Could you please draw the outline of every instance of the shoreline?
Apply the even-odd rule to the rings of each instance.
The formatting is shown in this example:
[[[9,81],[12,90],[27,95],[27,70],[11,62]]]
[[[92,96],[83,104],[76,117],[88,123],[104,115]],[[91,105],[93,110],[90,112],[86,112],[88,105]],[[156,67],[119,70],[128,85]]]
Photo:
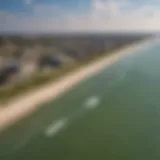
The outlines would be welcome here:
[[[56,99],[59,95],[63,94],[80,82],[84,79],[86,79],[92,76],[104,68],[111,65],[121,58],[130,54],[132,54],[136,51],[150,44],[151,44],[152,40],[146,40],[141,42],[140,42],[129,45],[128,46],[124,48],[114,52],[110,55],[105,57],[100,58],[99,60],[92,63],[86,66],[82,66],[79,70],[69,73],[57,82],[52,82],[34,91],[31,91],[13,100],[2,108],[0,108],[0,131],[1,131],[12,125],[23,118],[27,116],[42,106],[40,105],[48,101]]]

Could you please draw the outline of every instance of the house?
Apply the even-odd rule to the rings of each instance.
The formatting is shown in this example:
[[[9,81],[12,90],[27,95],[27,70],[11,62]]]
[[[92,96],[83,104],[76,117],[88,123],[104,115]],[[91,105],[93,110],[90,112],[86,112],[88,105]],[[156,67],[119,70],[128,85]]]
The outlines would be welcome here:
[[[41,53],[39,48],[38,47],[34,48],[35,47],[31,47],[26,49],[25,49],[22,56],[21,55],[20,62],[20,73],[21,73],[20,77],[23,79],[24,77],[28,77],[32,76],[36,73],[38,72],[38,63],[40,56]]]
[[[57,56],[53,55],[43,55],[40,59],[39,63],[39,67],[40,69],[49,68],[55,68],[60,67],[62,63],[61,59]]]
[[[7,60],[5,65],[1,68],[0,73],[0,84],[2,85],[10,82],[12,78],[12,77],[16,76],[19,72],[20,70],[19,65],[19,61],[15,59],[11,59],[13,58]]]

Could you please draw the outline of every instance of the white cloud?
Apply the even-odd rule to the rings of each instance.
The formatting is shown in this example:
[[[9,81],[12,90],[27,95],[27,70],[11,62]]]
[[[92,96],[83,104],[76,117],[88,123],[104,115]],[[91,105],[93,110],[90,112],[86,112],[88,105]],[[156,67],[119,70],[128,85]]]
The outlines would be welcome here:
[[[114,0],[92,0],[92,4],[91,6],[92,12],[95,12],[96,14],[99,13],[105,13],[109,15],[113,15],[111,16],[118,14],[120,14],[122,11],[122,9],[127,7],[131,5],[129,2],[130,1],[122,0],[118,0],[120,1]]]
[[[74,30],[79,30],[84,29],[88,30],[105,31],[144,31],[159,30],[160,28],[160,22],[158,17],[160,16],[160,12],[157,8],[157,10],[151,6],[143,6],[139,8],[137,8],[133,10],[126,10],[123,8],[130,6],[129,1],[118,1],[114,0],[110,1],[98,0],[93,0],[92,5],[90,12],[86,15],[70,15],[67,21],[68,22],[66,26],[71,29]]]
[[[152,30],[156,31],[160,30],[160,23],[159,19],[160,15],[160,11],[154,7],[150,5],[146,5],[132,9],[133,10],[128,10],[128,7],[131,7],[132,5],[131,1],[127,0],[93,0],[90,8],[87,13],[77,14],[72,13],[67,13],[57,6],[53,5],[42,5],[38,4],[33,7],[34,11],[34,15],[31,17],[25,17],[16,15],[12,15],[5,13],[0,13],[0,22],[4,21],[3,22],[3,26],[0,26],[0,31],[5,30],[19,31],[36,32],[43,32],[66,31],[152,31]],[[58,16],[53,15],[58,12]]]
[[[92,5],[92,11],[97,12],[104,12],[110,14],[114,14],[118,12],[119,8],[118,4],[113,1],[109,0],[111,1],[94,0],[93,0]]]

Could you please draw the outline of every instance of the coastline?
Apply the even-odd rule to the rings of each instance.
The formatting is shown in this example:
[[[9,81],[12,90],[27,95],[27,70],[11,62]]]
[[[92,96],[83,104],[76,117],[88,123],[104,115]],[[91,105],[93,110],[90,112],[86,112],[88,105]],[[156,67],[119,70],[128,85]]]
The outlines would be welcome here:
[[[31,113],[41,107],[41,104],[51,100],[58,98],[56,97],[64,93],[77,84],[82,80],[88,78],[93,75],[95,74],[102,69],[107,66],[109,66],[116,62],[119,59],[125,56],[133,53],[141,48],[143,48],[151,43],[149,39],[146,41],[140,42],[136,44],[132,44],[118,51],[115,51],[112,55],[104,57],[97,61],[84,67],[82,66],[78,71],[74,71],[68,74],[61,79],[57,82],[54,82],[47,84],[41,88],[36,90],[37,91],[31,91],[22,96],[17,98],[13,100],[4,107],[0,109],[0,131],[13,124]]]

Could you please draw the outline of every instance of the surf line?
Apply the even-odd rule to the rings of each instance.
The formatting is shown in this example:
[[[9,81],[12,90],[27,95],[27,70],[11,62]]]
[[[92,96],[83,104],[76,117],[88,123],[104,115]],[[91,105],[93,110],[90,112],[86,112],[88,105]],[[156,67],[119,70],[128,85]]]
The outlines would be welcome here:
[[[67,118],[63,118],[63,119],[58,120],[49,125],[45,131],[45,135],[48,137],[53,137],[54,136],[64,128],[68,121],[68,119]]]
[[[87,100],[85,103],[85,106],[83,106],[87,109],[93,109],[97,107],[98,107],[98,106],[100,102],[100,98],[97,96],[93,96],[88,99]]]

